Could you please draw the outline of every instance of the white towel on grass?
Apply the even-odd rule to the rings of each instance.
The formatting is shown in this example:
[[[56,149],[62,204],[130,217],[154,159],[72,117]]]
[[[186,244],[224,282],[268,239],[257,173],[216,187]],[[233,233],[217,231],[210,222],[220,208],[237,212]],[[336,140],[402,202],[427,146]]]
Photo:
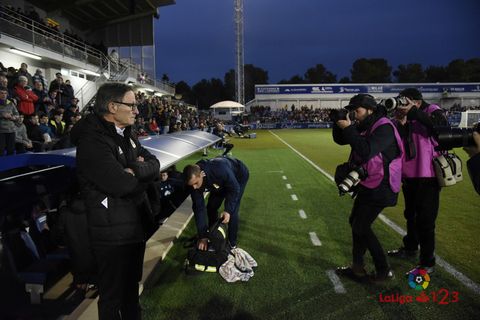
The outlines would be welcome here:
[[[257,262],[255,261],[253,257],[244,250],[239,248],[235,248],[228,257],[227,261],[219,268],[219,272],[222,277],[228,282],[244,281],[248,281],[254,274],[253,268],[258,266]]]

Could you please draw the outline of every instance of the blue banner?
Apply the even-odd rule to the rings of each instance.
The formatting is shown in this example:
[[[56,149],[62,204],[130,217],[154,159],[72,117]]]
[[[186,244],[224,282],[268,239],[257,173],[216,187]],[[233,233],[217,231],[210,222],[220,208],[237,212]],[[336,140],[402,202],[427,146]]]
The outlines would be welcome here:
[[[480,93],[480,84],[427,84],[420,84],[416,85],[408,84],[389,84],[367,85],[331,84],[333,85],[289,85],[285,86],[267,85],[255,85],[255,95],[273,95],[280,94],[284,95],[293,94],[346,94],[368,93],[372,94],[379,93],[386,93],[397,94],[406,88],[415,87],[423,93],[453,93],[476,92]]]
[[[325,128],[331,128],[332,124],[331,122],[313,123],[315,122],[301,123],[285,122],[287,123],[250,123],[249,125],[251,130],[262,129],[309,129],[314,128],[318,129]]]

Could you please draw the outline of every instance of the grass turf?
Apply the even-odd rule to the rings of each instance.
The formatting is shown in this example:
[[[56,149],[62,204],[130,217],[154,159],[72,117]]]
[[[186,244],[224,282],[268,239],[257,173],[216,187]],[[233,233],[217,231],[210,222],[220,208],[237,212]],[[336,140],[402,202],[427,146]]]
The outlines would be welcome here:
[[[373,286],[342,279],[347,294],[336,294],[325,271],[350,262],[351,241],[350,228],[347,221],[353,200],[338,196],[334,184],[267,131],[258,131],[256,140],[234,139],[233,155],[249,165],[251,176],[241,205],[239,245],[253,255],[259,264],[254,277],[247,283],[228,284],[217,274],[184,275],[182,267],[187,252],[180,243],[195,233],[193,222],[189,225],[160,267],[160,281],[153,287],[146,290],[142,296],[146,319],[415,319],[475,319],[480,313],[480,298],[450,275],[439,268],[426,291],[430,294],[442,288],[459,292],[460,302],[444,305],[425,303],[396,304],[379,302],[379,294],[399,294],[415,296],[419,293],[410,288],[403,275],[416,261],[389,260],[398,277],[385,287]],[[437,253],[459,270],[478,283],[480,279],[479,254],[475,247],[479,242],[478,196],[473,192],[469,180],[442,191],[440,213],[437,222]],[[330,130],[280,130],[275,133],[318,165],[332,174],[336,165],[348,157],[349,148],[337,146],[332,142]],[[399,246],[402,237],[378,220],[373,227],[385,249]],[[386,210],[386,215],[403,227],[402,202],[397,207]],[[309,238],[309,232],[316,232],[322,243],[322,247],[314,247]],[[300,219],[298,209],[304,209],[308,219]],[[296,194],[299,201],[292,201],[290,194]],[[196,155],[188,160],[195,161],[201,157]],[[291,184],[292,190],[286,188],[286,183]],[[184,162],[177,166],[182,169]],[[367,260],[371,270],[371,261]]]

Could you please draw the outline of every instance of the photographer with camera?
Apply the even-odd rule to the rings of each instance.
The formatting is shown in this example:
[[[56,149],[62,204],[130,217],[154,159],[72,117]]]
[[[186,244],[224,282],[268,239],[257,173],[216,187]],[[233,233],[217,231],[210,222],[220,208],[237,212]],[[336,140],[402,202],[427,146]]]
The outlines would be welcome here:
[[[467,162],[468,171],[472,181],[474,187],[478,194],[480,194],[480,132],[473,132],[473,138],[476,146],[465,147],[464,149],[470,157],[470,158]]]
[[[365,269],[364,256],[368,249],[374,261],[376,272],[368,277],[372,283],[382,283],[394,277],[386,258],[384,251],[371,226],[381,211],[386,207],[396,205],[401,182],[401,168],[403,156],[403,147],[401,139],[394,125],[386,116],[385,107],[377,104],[373,96],[366,94],[359,94],[352,97],[346,109],[353,112],[356,121],[353,123],[348,115],[341,111],[331,115],[334,121],[333,132],[333,138],[336,143],[342,145],[350,144],[352,150],[348,163],[338,166],[335,176],[341,193],[352,192],[356,195],[349,221],[352,229],[352,249],[353,261],[351,266],[337,268],[337,274],[360,280],[367,279],[367,273]]]
[[[420,245],[419,267],[424,269],[429,273],[434,272],[435,258],[434,252],[435,242],[435,224],[439,207],[440,188],[433,165],[433,159],[440,154],[434,148],[438,146],[435,127],[447,126],[447,120],[439,106],[425,102],[420,91],[415,88],[408,88],[401,91],[397,100],[400,101],[395,111],[397,128],[404,142],[405,150],[405,157],[402,172],[403,184],[402,188],[405,200],[404,216],[407,221],[407,234],[403,239],[403,246],[396,250],[388,251],[389,256],[404,258],[416,256]]]

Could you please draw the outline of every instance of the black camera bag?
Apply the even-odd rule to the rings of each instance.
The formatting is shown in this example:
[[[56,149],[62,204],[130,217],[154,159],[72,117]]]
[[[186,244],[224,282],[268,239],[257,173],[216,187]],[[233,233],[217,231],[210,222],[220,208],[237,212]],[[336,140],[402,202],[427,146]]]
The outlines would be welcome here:
[[[227,239],[227,225],[222,223],[220,219],[210,230],[208,236],[208,250],[204,251],[198,249],[196,245],[187,251],[187,258],[185,261],[185,272],[188,274],[199,272],[218,272],[219,267],[224,263],[225,263],[228,257],[228,252],[226,243]]]

